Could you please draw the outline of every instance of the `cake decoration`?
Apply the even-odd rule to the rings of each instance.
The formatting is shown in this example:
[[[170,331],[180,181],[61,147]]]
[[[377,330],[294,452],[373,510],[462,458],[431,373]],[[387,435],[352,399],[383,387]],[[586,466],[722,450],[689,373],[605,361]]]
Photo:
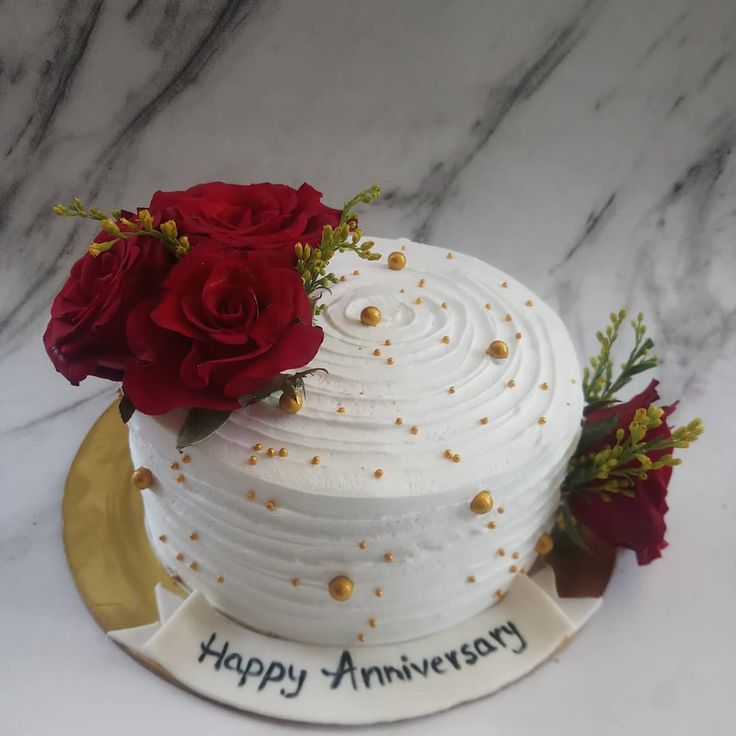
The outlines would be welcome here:
[[[364,324],[370,326],[375,326],[379,324],[382,317],[381,312],[376,306],[367,306],[360,312],[360,321]]]
[[[149,488],[153,485],[153,474],[147,467],[138,467],[133,473],[131,477],[132,485],[139,490],[143,490]]]
[[[396,251],[389,254],[387,261],[388,267],[392,270],[401,270],[405,268],[406,264],[406,257],[404,253],[399,251]]]

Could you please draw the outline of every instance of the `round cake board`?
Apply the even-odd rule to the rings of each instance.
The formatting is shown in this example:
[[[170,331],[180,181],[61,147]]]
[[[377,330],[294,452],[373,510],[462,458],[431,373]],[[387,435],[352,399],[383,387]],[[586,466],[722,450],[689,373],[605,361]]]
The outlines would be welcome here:
[[[114,404],[101,415],[79,448],[68,475],[63,502],[63,534],[67,557],[77,588],[95,620],[132,657],[158,675],[198,696],[244,711],[286,720],[327,724],[364,724],[398,720],[431,714],[489,694],[525,676],[566,645],[597,608],[614,567],[615,551],[591,539],[591,553],[571,548],[555,551],[531,578],[520,574],[504,599],[487,611],[438,634],[399,644],[347,648],[310,645],[270,637],[251,630],[217,613],[199,592],[186,593],[156,559],[145,532],[141,494],[130,487],[131,464],[126,431]]]

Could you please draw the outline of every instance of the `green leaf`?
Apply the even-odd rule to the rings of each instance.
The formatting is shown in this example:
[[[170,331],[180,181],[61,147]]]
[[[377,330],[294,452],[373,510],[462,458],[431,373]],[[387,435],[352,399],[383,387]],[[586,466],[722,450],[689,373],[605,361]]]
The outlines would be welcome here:
[[[601,441],[612,435],[615,431],[619,422],[619,417],[615,414],[607,419],[591,423],[584,424],[575,456],[579,456]]]
[[[123,394],[118,406],[119,412],[122,420],[126,425],[136,410],[135,407],[127,394]]]
[[[227,410],[218,410],[198,408],[193,408],[188,411],[185,421],[178,434],[176,447],[180,450],[184,448],[204,441],[217,431],[228,419],[233,411]]]

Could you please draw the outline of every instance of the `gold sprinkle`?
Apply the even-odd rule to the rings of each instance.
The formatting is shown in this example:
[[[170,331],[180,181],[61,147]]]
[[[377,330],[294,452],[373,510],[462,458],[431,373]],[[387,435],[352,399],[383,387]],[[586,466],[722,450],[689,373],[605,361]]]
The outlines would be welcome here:
[[[153,485],[153,475],[149,468],[143,467],[139,467],[132,473],[131,478],[132,485],[139,490],[143,490],[149,488]]]
[[[490,310],[492,309],[492,305],[490,303],[486,303],[484,306],[486,310]]]
[[[488,528],[490,529],[494,529],[496,528],[496,524],[495,521],[489,521],[487,525]]]
[[[379,468],[374,471],[374,477],[379,478],[380,478],[384,475],[384,471],[380,468]]]
[[[355,270],[351,273],[355,276],[359,276],[360,274],[359,270]]]
[[[505,556],[506,554],[506,552],[504,548],[499,548],[497,551],[497,555],[501,557]]]
[[[256,443],[252,446],[252,450],[258,452],[262,451],[263,449],[263,445],[260,443]]]
[[[453,453],[452,449],[449,448],[444,451],[444,456],[448,459],[452,459]]]
[[[552,537],[547,533],[541,535],[536,544],[535,549],[536,553],[543,556],[548,554],[553,550],[554,544]]]
[[[542,416],[538,418],[538,424],[542,425],[546,424],[547,420],[546,417]]]
[[[315,465],[319,465],[321,461],[321,460],[320,456],[315,456],[317,455],[313,456],[311,460],[311,464]]]
[[[508,283],[507,281],[503,281],[500,286],[503,288],[508,288]]]
[[[199,536],[197,532],[191,532],[189,536],[190,540],[195,541],[199,539]]]
[[[184,560],[184,556],[182,553],[178,553],[176,556],[176,560],[178,561],[182,561]]]
[[[480,424],[483,425],[487,425],[489,421],[488,417],[482,417],[480,420]]]
[[[421,297],[417,297],[415,300],[415,304],[420,305],[423,303],[423,299]]]
[[[256,497],[256,493],[252,490],[248,490],[246,494],[246,499],[250,502],[254,501]]]
[[[517,566],[512,564],[509,568],[509,572],[512,573],[516,573],[518,570]]]
[[[491,493],[486,490],[478,492],[472,499],[470,503],[470,510],[476,514],[485,514],[490,512],[493,507],[493,499]]]
[[[456,387],[454,386],[450,386],[447,393],[454,394],[456,393]]]
[[[161,534],[158,538],[160,542],[164,543],[168,540],[167,539],[166,535]]]
[[[388,359],[387,357],[386,363],[389,365],[394,365],[395,361],[393,357],[389,357]]]
[[[377,620],[374,618],[370,618],[368,622],[370,627],[375,629],[377,626]]]
[[[442,302],[440,306],[444,309],[448,309],[448,305],[447,302]]]
[[[541,390],[545,390],[545,391],[549,389],[549,384],[546,382],[542,382],[539,387]]]
[[[342,406],[341,406],[336,409],[337,413],[341,413],[342,414],[346,413],[346,408]]]
[[[270,499],[264,504],[265,508],[269,511],[271,511],[275,510],[278,506],[277,502],[274,500]]]
[[[520,556],[518,551],[516,551],[512,553],[512,558],[514,559],[518,559],[519,557]]]
[[[512,321],[512,319],[511,315],[507,313],[507,314],[504,315],[504,320],[508,322]]]
[[[390,253],[387,259],[387,264],[390,270],[402,270],[406,265],[406,256],[401,252],[397,251]]]
[[[419,433],[419,427],[415,425],[410,428],[410,430],[411,434],[416,435]]]
[[[366,638],[365,634],[362,632],[360,632],[357,637],[360,642],[365,642]]]
[[[392,343],[391,339],[387,339],[384,341],[384,345],[387,346],[391,346],[392,344]]]
[[[366,549],[368,545],[367,541],[363,540],[358,543],[359,549],[364,550]]]
[[[498,340],[494,340],[489,346],[486,351],[486,353],[495,359],[502,360],[507,358],[509,353],[508,346],[504,341]]]
[[[477,580],[475,576],[471,574],[466,578],[466,582],[469,583],[475,583],[478,581]]]
[[[394,561],[393,553],[389,552],[386,552],[384,556],[384,561],[388,563],[390,563]]]
[[[255,455],[251,456],[250,456],[248,461],[250,465],[256,465],[258,461],[258,460],[257,456],[253,456]]]
[[[188,454],[184,454],[181,458],[182,462],[186,464],[190,463],[191,461],[191,456]]]
[[[448,252],[446,257],[448,260],[452,260],[454,256],[453,256],[452,252]]]
[[[496,598],[500,600],[501,599],[503,598],[505,594],[504,593],[501,589],[497,589],[494,594]]]
[[[183,474],[179,474],[175,479],[177,483],[184,483],[185,481],[185,477]]]
[[[221,575],[216,578],[216,582],[219,584],[225,583],[224,582],[225,578]]]
[[[522,339],[522,334],[521,332],[517,332],[515,335],[515,338],[518,340]]]
[[[497,513],[502,514],[505,512],[505,508],[503,506],[499,506],[497,510]]]
[[[347,279],[345,275],[343,275],[339,277],[339,281],[342,282],[346,282]]]
[[[419,280],[418,285],[421,289],[422,288],[425,286],[426,282],[427,281],[423,278]]]
[[[328,585],[328,590],[331,597],[336,600],[342,602],[347,601],[353,595],[354,584],[352,580],[346,576],[341,575],[332,579]]]
[[[403,420],[401,417],[397,417],[395,420],[395,424],[397,425],[401,425],[403,424]]]
[[[510,379],[507,383],[508,388],[512,388],[516,386],[516,382],[514,379]]]
[[[373,351],[372,355],[378,357],[381,355],[381,351],[379,348],[375,348]]]
[[[196,571],[198,568],[198,564],[196,561],[192,561],[189,566],[191,570]]]
[[[174,470],[178,470],[180,467],[178,462],[172,462],[170,466],[171,469]]]
[[[383,593],[383,589],[381,588],[376,588],[374,591],[374,593],[375,597],[379,598],[382,597]]]
[[[450,340],[450,337],[446,335],[442,337],[441,342],[445,344],[449,344]]]
[[[525,303],[526,306],[529,307],[533,306],[533,303],[531,299],[527,299]]]
[[[280,448],[278,454],[281,457],[286,457],[288,456],[288,452],[287,448]]]
[[[301,582],[300,578],[296,577],[291,579],[291,583],[293,587],[298,587],[301,583]]]
[[[267,456],[272,457],[276,456],[276,452],[275,448],[268,448],[267,452]]]
[[[461,456],[458,454],[456,453],[452,455],[452,461],[456,463],[459,463],[461,460]]]

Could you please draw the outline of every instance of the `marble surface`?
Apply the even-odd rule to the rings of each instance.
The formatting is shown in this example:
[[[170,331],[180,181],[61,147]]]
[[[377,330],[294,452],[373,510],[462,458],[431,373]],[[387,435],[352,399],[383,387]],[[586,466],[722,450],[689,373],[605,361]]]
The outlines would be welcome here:
[[[272,734],[290,727],[218,708],[181,692],[141,669],[108,640],[87,614],[67,570],[61,542],[60,503],[65,474],[80,440],[111,397],[111,387],[91,379],[75,390],[51,369],[40,340],[51,299],[92,234],[87,224],[51,217],[50,206],[77,194],[101,207],[142,205],[155,188],[175,188],[205,180],[312,182],[335,204],[369,183],[381,183],[387,196],[363,220],[369,231],[385,236],[405,235],[478,254],[518,277],[560,310],[583,355],[593,351],[593,330],[620,304],[646,312],[663,361],[659,371],[664,399],[682,397],[680,417],[703,416],[707,433],[674,477],[668,521],[670,546],[663,559],[641,570],[624,554],[602,610],[571,646],[527,680],[493,697],[419,722],[373,729],[369,733],[525,733],[676,734],[725,733],[736,657],[736,610],[733,478],[727,465],[736,399],[732,384],[736,346],[736,152],[736,6],[732,0],[546,0],[509,2],[228,0],[6,1],[0,4],[0,244],[0,361],[3,509],[0,515],[0,623],[4,632],[0,672],[0,733],[13,735],[147,732]],[[297,726],[298,734],[323,730]]]

